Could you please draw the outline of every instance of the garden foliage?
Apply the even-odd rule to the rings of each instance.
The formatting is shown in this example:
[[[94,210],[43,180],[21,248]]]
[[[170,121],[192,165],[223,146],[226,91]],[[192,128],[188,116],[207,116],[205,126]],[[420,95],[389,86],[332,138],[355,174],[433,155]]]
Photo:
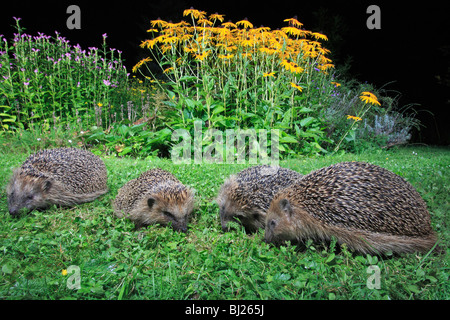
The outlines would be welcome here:
[[[420,125],[413,115],[397,111],[398,96],[393,99],[373,86],[339,78],[330,58],[330,52],[324,45],[328,39],[325,35],[303,29],[303,24],[294,18],[284,20],[285,26],[278,31],[265,27],[255,27],[246,19],[236,22],[224,22],[224,15],[190,9],[184,11],[185,20],[174,23],[159,19],[151,21],[150,38],[141,42],[141,47],[149,52],[149,56],[136,63],[132,71],[140,73],[144,78],[131,77],[123,63],[120,50],[107,49],[105,33],[101,48],[73,46],[57,32],[54,38],[40,33],[36,36],[26,34],[16,18],[16,33],[13,40],[2,39],[0,45],[0,135],[12,135],[38,129],[39,141],[44,141],[40,134],[65,131],[70,131],[69,145],[73,143],[84,144],[99,153],[145,157],[152,156],[169,156],[171,147],[177,142],[171,141],[173,130],[184,128],[194,135],[194,121],[201,121],[203,133],[210,129],[226,130],[231,129],[280,130],[279,151],[282,158],[300,155],[322,154],[339,150],[358,151],[371,147],[387,146],[406,143],[411,136],[411,129]],[[209,141],[203,140],[203,148],[208,148]]]

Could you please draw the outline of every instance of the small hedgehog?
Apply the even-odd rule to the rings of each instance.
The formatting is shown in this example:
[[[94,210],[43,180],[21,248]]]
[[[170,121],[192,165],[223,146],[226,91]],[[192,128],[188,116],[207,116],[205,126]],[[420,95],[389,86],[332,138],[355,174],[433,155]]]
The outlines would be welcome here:
[[[430,250],[438,240],[430,225],[430,217],[425,203],[416,190],[403,178],[383,168],[368,163],[356,162],[344,162],[320,169],[305,176],[294,184],[275,195],[268,211],[266,219],[265,239],[267,242],[302,241],[309,239],[320,241],[330,241],[333,236],[339,244],[345,243],[349,248],[361,253],[383,254],[389,251],[396,253],[423,252]]]
[[[18,215],[24,208],[28,211],[35,209],[44,209],[53,204],[63,206],[71,206],[92,201],[107,192],[107,171],[105,165],[101,159],[88,151],[72,148],[60,148],[40,151],[28,157],[21,167],[14,170],[12,177],[7,187],[7,196],[10,215]]]
[[[173,229],[184,232],[187,231],[188,218],[193,210],[194,202],[194,191],[185,186],[172,174],[164,170],[157,168],[145,172],[136,179],[131,180],[120,189],[116,198],[113,204],[115,214],[120,218],[125,216],[134,222],[137,228],[157,223],[165,226],[171,223]]]
[[[261,165],[248,168],[243,170],[236,175],[233,175],[225,181],[220,190],[216,200],[219,206],[221,223],[223,231],[229,231],[228,224],[229,221],[237,220],[243,225],[247,232],[254,232],[261,228],[265,228],[265,218],[266,212],[273,197],[279,190],[288,186],[298,179],[302,177],[298,172],[288,169],[275,166]]]

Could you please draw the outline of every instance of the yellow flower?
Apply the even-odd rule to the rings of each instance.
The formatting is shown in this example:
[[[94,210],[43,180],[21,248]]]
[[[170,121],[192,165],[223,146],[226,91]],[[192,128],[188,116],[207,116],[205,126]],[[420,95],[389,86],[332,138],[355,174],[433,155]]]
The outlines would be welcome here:
[[[250,47],[254,45],[254,43],[253,38],[249,37],[247,37],[243,38],[240,42],[240,44],[241,44],[245,47]]]
[[[134,73],[137,72],[137,71],[143,64],[152,60],[150,57],[146,57],[148,58],[145,58],[140,61],[132,68],[132,72]]]
[[[269,73],[263,73],[263,77],[275,77],[275,72],[271,72]]]
[[[286,19],[285,18],[284,22],[288,22],[291,25],[295,27],[298,27],[299,28],[303,26],[303,24],[299,22],[296,18],[295,16],[294,18]]]
[[[269,48],[263,47],[264,48],[259,48],[259,51],[263,53],[265,53],[269,55],[273,55],[273,54],[277,53],[277,50]]]
[[[163,40],[163,43],[171,43],[169,44],[176,43],[178,40],[178,38],[174,36],[170,37],[168,37]]]
[[[303,72],[304,69],[298,66],[296,63],[287,61],[288,60],[282,60],[281,65],[285,67],[286,70],[291,72],[294,73],[299,73]]]
[[[63,269],[62,271],[62,275],[65,276],[68,274],[66,269]]]
[[[96,104],[99,106],[97,107],[102,107],[104,105],[101,103]]]
[[[315,39],[319,40],[317,39],[321,39],[327,41],[328,41],[328,40],[327,36],[316,32],[314,32],[311,34]]]
[[[227,23],[222,23],[221,27],[222,26],[226,28],[235,29],[237,28],[237,25],[231,22],[225,22]]]
[[[218,57],[220,59],[231,59],[235,56],[232,54],[226,54],[228,55],[219,54]]]
[[[285,27],[280,30],[284,31],[286,34],[290,34],[294,36],[303,36],[304,34],[305,33],[301,30],[297,28],[293,27]]]
[[[341,84],[336,82],[332,82],[330,83],[336,86],[334,87],[338,87],[342,85]]]
[[[224,18],[224,15],[221,15],[217,13],[213,14],[212,13],[209,17],[209,19],[213,21],[218,20],[221,22],[223,22]]]
[[[207,57],[208,53],[209,52],[205,51],[201,54],[194,54],[194,57],[199,60],[202,61]]]
[[[252,24],[246,19],[239,21],[235,24],[238,26],[242,25],[245,28],[253,29],[251,28],[253,28],[253,24]]]
[[[297,85],[297,84],[291,82],[290,84],[292,87],[298,89],[301,93],[303,89],[302,87]]]
[[[170,67],[166,69],[162,72],[166,74],[175,69],[172,67]]]
[[[362,119],[362,118],[354,116],[348,115],[347,114],[347,119],[351,119],[355,121],[361,121]]]
[[[374,105],[378,105],[381,106],[381,105],[376,96],[373,94],[369,92],[362,92],[360,98],[363,102],[367,104],[369,103]]]
[[[213,26],[213,22],[210,21],[205,19],[201,19],[197,21],[197,23],[202,25],[204,26],[208,25],[206,26]]]
[[[203,19],[205,17],[206,13],[207,12],[197,10],[191,7],[190,9],[184,10],[183,15],[183,16],[187,16],[190,15],[194,18],[197,19]]]
[[[155,20],[151,20],[151,22],[150,20],[152,27],[158,26],[161,27],[165,27],[167,24],[167,22],[162,20],[159,18]]]

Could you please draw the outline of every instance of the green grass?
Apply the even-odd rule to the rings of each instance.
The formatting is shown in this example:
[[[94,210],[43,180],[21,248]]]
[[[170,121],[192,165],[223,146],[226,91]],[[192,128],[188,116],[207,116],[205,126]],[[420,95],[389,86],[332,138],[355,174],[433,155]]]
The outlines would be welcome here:
[[[354,155],[350,154],[282,161],[280,165],[304,173],[338,162],[355,160],[366,161],[382,166],[406,178],[418,191],[428,204],[433,226],[441,240],[440,245],[448,251],[442,255],[413,254],[383,258],[351,253],[344,247],[338,249],[333,242],[328,246],[314,246],[309,243],[301,250],[293,246],[274,247],[263,242],[263,231],[249,236],[239,229],[223,234],[220,225],[217,205],[212,201],[225,178],[243,169],[246,165],[174,165],[168,160],[141,160],[104,158],[109,172],[109,193],[93,202],[68,209],[54,207],[44,212],[35,212],[19,218],[9,217],[4,189],[8,180],[2,178],[0,206],[0,299],[450,299],[449,229],[450,149],[416,147]],[[122,185],[142,172],[154,167],[160,167],[174,173],[181,181],[197,190],[197,206],[187,234],[175,232],[170,228],[152,226],[136,231],[131,221],[116,218],[111,208],[111,202]],[[11,175],[12,168],[20,165],[28,154],[1,154],[0,159],[0,175],[7,178]],[[62,276],[62,271],[72,265],[80,266],[81,290],[68,289],[67,282],[71,275]],[[371,289],[366,285],[371,275],[366,269],[375,264],[380,268],[380,289]]]

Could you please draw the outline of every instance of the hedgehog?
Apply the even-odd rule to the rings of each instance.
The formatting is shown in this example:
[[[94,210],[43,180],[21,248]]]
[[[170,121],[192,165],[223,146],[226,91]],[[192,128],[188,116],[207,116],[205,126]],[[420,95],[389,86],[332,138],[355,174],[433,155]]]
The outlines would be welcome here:
[[[425,202],[414,188],[403,178],[379,166],[362,162],[343,162],[312,172],[276,194],[271,203],[266,216],[265,241],[270,243],[281,244],[287,241],[302,243],[309,239],[318,242],[328,242],[333,238],[340,244],[345,244],[354,252],[374,254],[424,252],[428,251],[435,245],[437,238],[431,227],[430,218]]]
[[[74,148],[59,148],[43,150],[29,156],[20,168],[15,169],[6,190],[10,214],[15,216],[24,211],[43,210],[54,204],[60,206],[71,206],[92,201],[107,192],[107,171],[104,162],[98,157],[88,151]]]
[[[288,186],[303,176],[299,173],[289,169],[276,166],[260,165],[241,170],[237,175],[233,175],[226,180],[219,191],[216,201],[219,207],[220,218],[223,231],[229,231],[228,223],[231,221],[238,221],[245,229],[247,233],[255,232],[260,228],[264,229],[266,212],[273,197],[279,190]]]
[[[118,194],[113,203],[114,212],[118,218],[127,217],[134,222],[137,229],[153,224],[159,224],[165,226],[171,224],[172,228],[178,231],[187,232],[187,224],[194,207],[194,191],[184,185],[171,173],[161,169],[157,168],[146,171],[137,178],[126,183],[123,187],[119,189]]]

